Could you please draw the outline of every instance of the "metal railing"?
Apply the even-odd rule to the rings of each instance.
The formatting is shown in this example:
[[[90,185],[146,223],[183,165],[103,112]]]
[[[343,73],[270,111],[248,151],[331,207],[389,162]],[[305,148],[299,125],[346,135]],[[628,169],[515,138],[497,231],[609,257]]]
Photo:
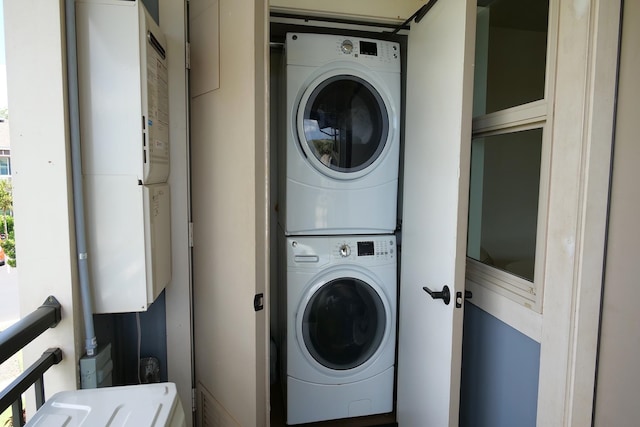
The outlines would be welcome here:
[[[44,352],[40,358],[29,367],[4,389],[0,393],[0,413],[4,412],[8,407],[12,405],[12,414],[13,426],[23,426],[25,423],[23,415],[22,396],[33,384],[35,389],[36,406],[37,410],[43,405],[45,400],[44,393],[43,374],[52,366],[59,363],[63,358],[61,350],[57,348],[50,348]],[[61,321],[61,306],[54,296],[49,296],[40,307],[0,333],[0,364],[2,364],[49,328],[53,328]]]

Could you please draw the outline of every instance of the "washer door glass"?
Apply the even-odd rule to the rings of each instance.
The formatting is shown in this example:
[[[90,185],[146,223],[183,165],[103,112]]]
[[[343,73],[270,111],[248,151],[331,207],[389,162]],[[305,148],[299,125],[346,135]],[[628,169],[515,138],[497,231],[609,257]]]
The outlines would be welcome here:
[[[364,363],[376,353],[383,339],[387,322],[384,305],[378,293],[365,282],[354,278],[341,278],[329,282],[316,291],[309,301],[304,311],[302,329],[302,334],[306,348],[315,360],[325,367],[336,370],[345,370],[352,369]]]
[[[349,173],[361,171],[376,161],[384,149],[389,133],[389,121],[386,107],[379,93],[366,81],[356,76],[348,75],[336,75],[323,81],[313,90],[306,103],[303,116],[304,136],[309,149],[324,167],[340,172]]]

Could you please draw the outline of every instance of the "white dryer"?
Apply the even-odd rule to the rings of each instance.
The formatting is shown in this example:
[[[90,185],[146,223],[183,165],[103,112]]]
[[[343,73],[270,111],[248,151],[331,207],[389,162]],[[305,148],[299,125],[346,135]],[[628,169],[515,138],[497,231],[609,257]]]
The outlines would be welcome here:
[[[287,235],[372,234],[393,233],[396,227],[396,214],[399,158],[401,93],[399,44],[394,42],[343,36],[297,33],[288,33],[286,39],[286,147],[283,151],[286,172],[281,175],[282,201],[280,205],[280,224]]]
[[[285,339],[283,369],[286,373],[285,391],[287,406],[287,425],[392,412],[393,402],[396,325],[396,255],[395,235],[378,235],[373,236],[301,236],[281,237],[282,246],[286,249],[286,286],[285,325],[280,325]]]

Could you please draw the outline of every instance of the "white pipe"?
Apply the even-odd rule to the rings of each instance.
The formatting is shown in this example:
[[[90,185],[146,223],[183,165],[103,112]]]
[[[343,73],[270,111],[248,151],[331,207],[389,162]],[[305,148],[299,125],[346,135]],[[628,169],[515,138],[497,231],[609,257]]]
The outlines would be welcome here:
[[[80,138],[80,124],[78,88],[75,10],[75,0],[65,0],[65,8],[67,61],[68,99],[72,166],[73,196],[75,223],[76,245],[78,257],[78,268],[82,306],[85,330],[85,347],[87,356],[94,356],[98,345],[94,330],[92,300],[87,254],[84,209],[84,201]]]

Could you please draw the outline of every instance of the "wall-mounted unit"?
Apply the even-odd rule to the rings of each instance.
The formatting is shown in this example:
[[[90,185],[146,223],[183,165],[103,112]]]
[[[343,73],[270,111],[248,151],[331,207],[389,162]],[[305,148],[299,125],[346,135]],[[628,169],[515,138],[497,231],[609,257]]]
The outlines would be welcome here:
[[[103,0],[99,1],[77,0],[76,13],[82,158],[86,203],[89,265],[96,313],[145,311],[171,279],[170,193],[167,181],[169,174],[168,83],[166,41],[159,28],[140,1]]]

